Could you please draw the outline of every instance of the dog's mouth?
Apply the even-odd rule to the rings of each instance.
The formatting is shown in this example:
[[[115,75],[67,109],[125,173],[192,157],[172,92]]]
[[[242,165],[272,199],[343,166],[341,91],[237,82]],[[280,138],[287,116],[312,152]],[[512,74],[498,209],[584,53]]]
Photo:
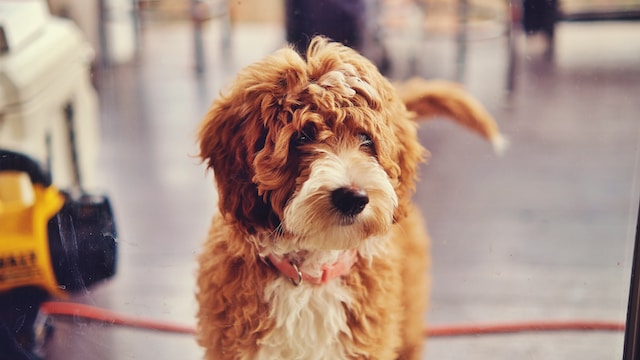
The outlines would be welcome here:
[[[281,225],[282,234],[288,241],[279,243],[280,250],[345,250],[359,247],[373,237],[382,236],[389,231],[392,222],[393,198],[385,201],[386,206],[381,206],[379,192],[372,189],[368,191],[354,186],[346,186],[318,193],[316,197],[307,198],[298,206],[290,206]]]
[[[338,219],[338,225],[341,226],[351,226],[355,224],[356,222],[357,217],[355,216],[340,216]]]

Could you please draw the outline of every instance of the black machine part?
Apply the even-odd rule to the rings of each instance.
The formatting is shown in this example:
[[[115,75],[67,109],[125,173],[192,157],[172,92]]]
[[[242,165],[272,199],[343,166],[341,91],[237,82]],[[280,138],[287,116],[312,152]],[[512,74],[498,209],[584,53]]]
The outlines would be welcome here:
[[[113,214],[108,198],[102,195],[82,194],[74,197],[69,194],[65,194],[67,198],[63,207],[57,215],[49,221],[48,227],[50,255],[55,276],[60,287],[66,291],[73,292],[82,290],[102,280],[112,277],[116,271],[117,237]]]

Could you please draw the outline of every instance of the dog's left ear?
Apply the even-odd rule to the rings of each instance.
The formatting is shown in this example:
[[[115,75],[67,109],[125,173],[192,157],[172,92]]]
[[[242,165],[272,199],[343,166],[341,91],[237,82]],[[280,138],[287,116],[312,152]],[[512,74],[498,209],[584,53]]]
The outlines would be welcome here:
[[[263,229],[273,229],[280,223],[278,214],[282,209],[290,187],[283,185],[283,178],[291,178],[282,174],[286,167],[286,155],[293,127],[289,126],[285,131],[288,113],[281,109],[287,101],[287,95],[306,83],[304,61],[293,49],[285,48],[272,55],[243,69],[238,75],[230,89],[213,103],[201,126],[199,134],[200,146],[200,156],[214,171],[219,197],[219,209],[229,220],[241,225],[250,233]],[[270,156],[278,152],[280,156]]]
[[[199,133],[200,157],[214,172],[219,199],[219,209],[223,215],[239,224],[250,233],[254,233],[257,229],[269,227],[270,223],[275,221],[269,207],[258,194],[257,186],[252,180],[254,175],[253,164],[255,148],[264,142],[262,129],[251,117],[251,111],[246,107],[235,103],[233,94],[228,96],[223,96],[216,100],[203,120]]]

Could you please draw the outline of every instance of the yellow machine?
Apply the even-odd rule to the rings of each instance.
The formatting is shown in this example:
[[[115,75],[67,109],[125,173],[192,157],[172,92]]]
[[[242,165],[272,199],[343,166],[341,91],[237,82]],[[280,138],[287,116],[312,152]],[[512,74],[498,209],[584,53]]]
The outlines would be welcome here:
[[[65,297],[68,293],[82,290],[114,275],[116,267],[117,236],[112,212],[107,196],[92,195],[79,191],[73,194],[61,191],[52,185],[49,175],[33,159],[21,154],[0,149],[0,355],[6,355],[11,359],[38,359],[33,350],[36,341],[33,327],[40,305],[51,297]]]
[[[0,292],[7,291],[18,287],[31,286],[37,286],[45,289],[48,293],[60,296],[64,294],[60,289],[54,274],[49,251],[48,233],[47,224],[60,210],[64,204],[64,196],[52,186],[45,187],[40,184],[32,184],[27,173],[15,171],[0,172]]]

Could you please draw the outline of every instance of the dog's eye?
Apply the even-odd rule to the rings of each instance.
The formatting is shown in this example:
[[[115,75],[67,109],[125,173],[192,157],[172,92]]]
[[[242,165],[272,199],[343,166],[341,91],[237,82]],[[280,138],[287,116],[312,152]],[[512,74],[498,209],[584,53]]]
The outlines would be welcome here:
[[[310,127],[305,129],[304,129],[298,133],[292,138],[293,142],[296,146],[300,146],[310,144],[314,142],[315,140],[315,129]]]
[[[312,141],[311,137],[308,136],[304,134],[300,134],[295,140],[296,143],[300,145],[302,145],[310,143]]]
[[[360,146],[373,149],[374,147],[374,143],[370,136],[369,135],[364,133],[360,133],[358,136],[360,140]]]

